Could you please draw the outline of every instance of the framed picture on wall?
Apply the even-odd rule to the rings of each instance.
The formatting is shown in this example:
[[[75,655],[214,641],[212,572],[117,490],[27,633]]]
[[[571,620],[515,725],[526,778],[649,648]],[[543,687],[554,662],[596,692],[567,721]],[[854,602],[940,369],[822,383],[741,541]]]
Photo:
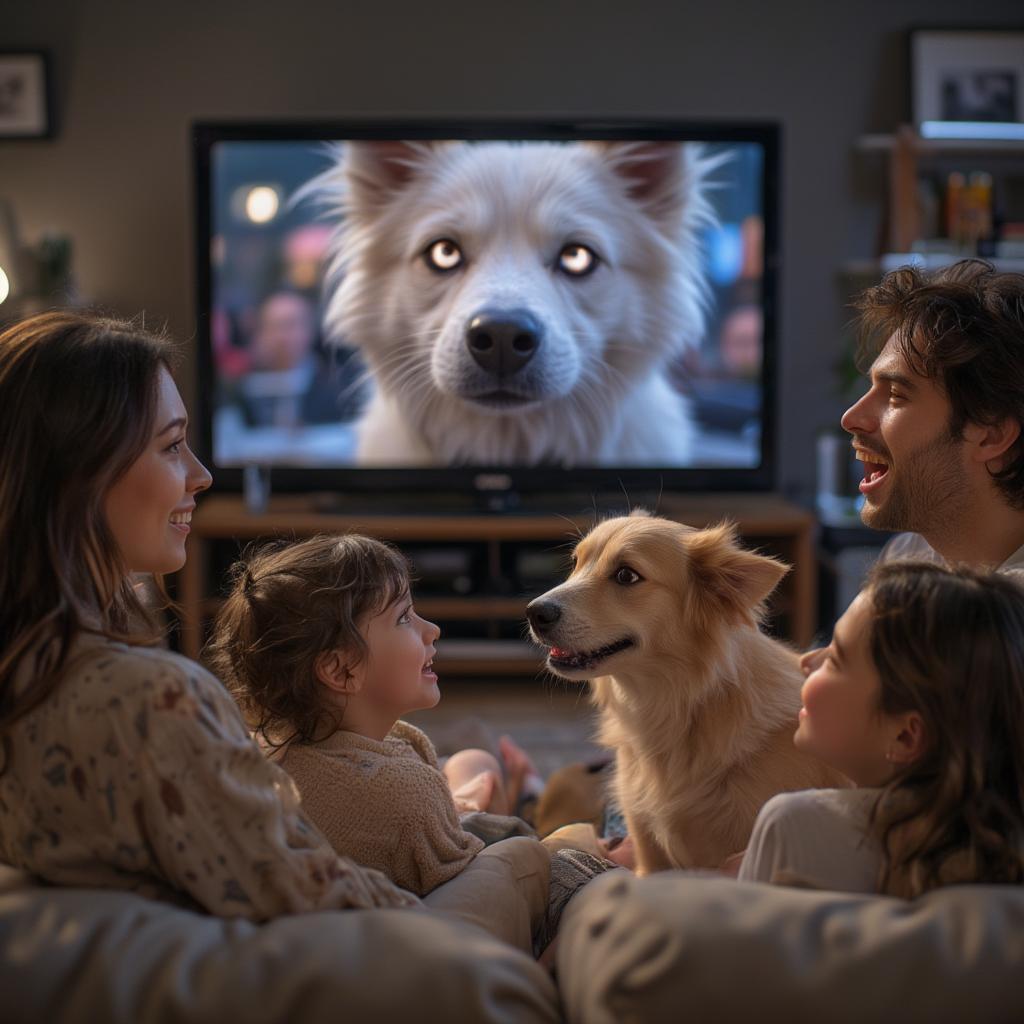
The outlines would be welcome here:
[[[48,59],[45,53],[37,51],[0,51],[0,139],[28,139],[49,137],[52,132]]]
[[[910,32],[911,99],[913,119],[923,138],[1002,139],[1024,139],[1024,30],[921,28]]]

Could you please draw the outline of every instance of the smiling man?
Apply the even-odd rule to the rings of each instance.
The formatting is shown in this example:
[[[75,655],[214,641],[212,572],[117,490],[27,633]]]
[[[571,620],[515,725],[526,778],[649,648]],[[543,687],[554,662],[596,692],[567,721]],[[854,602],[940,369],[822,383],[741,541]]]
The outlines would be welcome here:
[[[1024,571],[1024,274],[999,273],[982,261],[966,260],[929,276],[907,267],[891,273],[857,300],[862,334],[860,358],[870,365],[870,389],[841,419],[864,466],[862,519],[868,527],[903,532],[888,543],[881,558],[911,557]]]

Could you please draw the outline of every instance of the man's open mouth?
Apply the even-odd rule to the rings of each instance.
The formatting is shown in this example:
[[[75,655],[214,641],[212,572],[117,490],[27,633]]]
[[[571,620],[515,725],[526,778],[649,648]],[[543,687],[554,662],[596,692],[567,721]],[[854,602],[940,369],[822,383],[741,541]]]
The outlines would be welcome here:
[[[882,456],[864,449],[856,449],[858,459],[864,466],[864,475],[862,486],[870,486],[879,482],[889,471],[890,465]]]
[[[627,637],[594,650],[585,652],[569,650],[557,647],[551,647],[548,656],[548,664],[555,669],[578,670],[591,669],[604,660],[615,654],[634,646],[634,641]]]

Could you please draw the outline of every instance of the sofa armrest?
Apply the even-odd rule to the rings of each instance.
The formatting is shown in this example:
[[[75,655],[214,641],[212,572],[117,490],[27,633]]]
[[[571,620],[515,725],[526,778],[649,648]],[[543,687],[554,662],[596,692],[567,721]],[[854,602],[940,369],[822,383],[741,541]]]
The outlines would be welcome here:
[[[560,934],[558,977],[570,1024],[610,1024],[614,1021],[713,1020],[717,1022],[767,1020],[839,1024],[896,1019],[903,1024],[957,1024],[1020,1020],[1024,1007],[1024,886],[957,886],[938,890],[916,901],[794,889],[668,872],[640,879],[622,872],[596,879],[569,904]]]
[[[558,1019],[557,996],[549,976],[531,958],[469,924],[420,910],[349,910],[282,917],[261,926],[241,919],[220,919],[117,891],[54,888],[25,883],[4,869],[0,878],[0,1017],[12,1024],[45,1021],[55,1024],[102,1021],[118,1024],[243,1021],[248,1024],[413,1020],[450,1024],[454,1021],[554,1023]]]
[[[478,925],[492,935],[527,952],[532,951],[532,937],[543,922],[547,906],[551,871],[550,854],[545,846],[535,839],[524,837],[512,837],[487,846],[456,876],[428,894],[423,900],[430,911],[445,914]]]

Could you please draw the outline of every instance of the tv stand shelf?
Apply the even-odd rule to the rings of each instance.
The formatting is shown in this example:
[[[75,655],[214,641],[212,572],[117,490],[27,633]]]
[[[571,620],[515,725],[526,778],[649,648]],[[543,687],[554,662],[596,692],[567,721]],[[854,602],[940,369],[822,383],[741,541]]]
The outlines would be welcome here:
[[[330,495],[274,495],[264,513],[250,514],[238,496],[212,495],[200,500],[192,521],[188,559],[176,582],[180,611],[180,645],[184,654],[197,658],[220,600],[223,568],[250,542],[283,537],[299,538],[326,533],[360,532],[410,548],[415,565],[415,549],[473,549],[479,565],[469,593],[453,588],[415,584],[416,610],[443,626],[436,665],[443,674],[534,675],[543,668],[538,650],[522,640],[527,601],[563,578],[572,540],[596,521],[593,509],[582,511],[567,497],[564,514],[542,514],[525,510],[514,513],[398,514],[352,510],[324,511],[341,507]],[[794,567],[770,602],[769,625],[774,633],[804,648],[814,635],[816,601],[815,520],[812,514],[772,494],[664,494],[659,501],[657,514],[701,528],[727,518],[736,522],[745,544],[778,555]],[[525,549],[537,550],[563,563],[544,582],[534,576],[525,586],[509,568]],[[602,508],[602,516],[625,510]]]

